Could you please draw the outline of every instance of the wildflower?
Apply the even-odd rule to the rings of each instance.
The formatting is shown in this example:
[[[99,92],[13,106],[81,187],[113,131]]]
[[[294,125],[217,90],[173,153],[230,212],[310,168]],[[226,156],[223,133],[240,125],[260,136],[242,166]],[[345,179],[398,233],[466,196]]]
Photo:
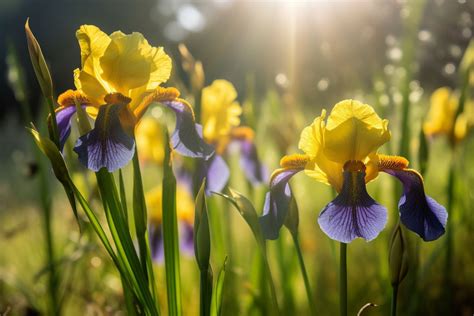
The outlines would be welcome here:
[[[387,120],[382,120],[370,106],[354,100],[345,100],[335,105],[326,122],[326,111],[316,118],[312,124],[304,129],[298,147],[306,153],[282,157],[281,167],[272,174],[270,184],[270,192],[267,192],[263,215],[260,220],[266,239],[276,239],[287,214],[292,193],[288,183],[291,177],[301,171],[318,181],[330,185],[338,192],[338,196],[325,207],[319,215],[318,222],[321,228],[330,238],[347,244],[359,236],[369,241],[375,238],[385,226],[387,219],[387,210],[370,197],[366,189],[366,183],[376,178],[379,172],[385,172],[398,178],[403,185],[404,190],[399,202],[399,209],[401,221],[406,227],[419,235],[426,241],[435,240],[444,233],[447,217],[445,208],[425,194],[422,177],[417,171],[408,168],[408,161],[402,157],[377,154],[378,149],[391,138]]]
[[[434,91],[430,100],[430,108],[425,123],[424,121],[423,130],[426,135],[430,137],[445,135],[448,137],[452,144],[458,143],[466,137],[469,129],[472,125],[472,104],[469,100],[465,104],[464,111],[457,116],[459,101],[459,96],[448,87],[441,87]]]
[[[60,106],[57,112],[57,118],[63,145],[70,130],[70,121],[73,114],[85,108],[90,116],[96,119],[94,128],[81,136],[77,142],[74,149],[82,163],[90,169],[96,171],[103,167],[113,171],[126,165],[133,156],[135,147],[134,128],[150,104],[158,101],[176,113],[176,128],[171,138],[174,149],[183,155],[207,158],[212,155],[212,148],[203,141],[199,134],[200,127],[195,123],[193,110],[187,102],[179,98],[179,92],[173,88],[163,88],[159,86],[169,78],[171,70],[171,60],[161,47],[152,47],[141,33],[125,34],[119,31],[108,35],[95,26],[82,25],[76,33],[81,50],[81,69],[74,70],[74,80],[77,91],[67,91],[57,99]]]
[[[177,186],[176,197],[176,208],[180,234],[180,247],[183,252],[191,256],[194,254],[194,236],[193,224],[194,218],[194,203],[190,187],[186,186],[186,182],[179,181]],[[163,261],[164,249],[163,241],[162,218],[162,186],[158,186],[150,191],[146,194],[146,201],[150,216],[149,221],[149,233],[151,253],[154,261],[161,262]]]
[[[215,80],[211,85],[206,87],[202,90],[201,113],[201,121],[203,125],[203,136],[205,141],[215,146],[216,154],[208,160],[203,162],[201,173],[202,178],[207,177],[206,188],[206,195],[213,191],[218,192],[222,190],[227,183],[229,176],[229,170],[227,165],[222,156],[223,156],[231,143],[239,143],[241,152],[241,166],[245,173],[247,179],[253,183],[259,183],[263,181],[266,171],[259,160],[254,141],[254,133],[252,129],[240,126],[240,117],[242,110],[239,103],[236,101],[237,93],[232,83],[225,80]]]

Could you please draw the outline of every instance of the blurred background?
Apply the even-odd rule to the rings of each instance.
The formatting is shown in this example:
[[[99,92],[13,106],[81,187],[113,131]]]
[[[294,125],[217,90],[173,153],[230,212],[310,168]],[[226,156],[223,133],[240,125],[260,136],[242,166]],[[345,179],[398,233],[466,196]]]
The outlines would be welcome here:
[[[365,0],[304,1],[276,0],[261,1],[239,0],[192,1],[182,0],[137,1],[109,0],[94,1],[52,0],[1,0],[0,9],[0,311],[27,315],[40,313],[44,291],[44,258],[35,172],[37,168],[28,137],[24,129],[18,97],[10,87],[9,80],[17,74],[8,71],[8,54],[16,54],[25,72],[27,92],[24,99],[35,115],[34,121],[45,120],[40,111],[42,99],[28,56],[24,27],[27,18],[50,66],[56,93],[73,88],[73,70],[80,66],[80,52],[74,32],[83,24],[95,24],[108,34],[119,29],[126,33],[141,32],[153,46],[163,46],[175,63],[173,78],[169,85],[186,83],[188,79],[181,65],[177,44],[184,42],[195,58],[203,63],[207,85],[216,79],[226,79],[235,84],[241,104],[251,104],[251,112],[245,107],[243,121],[257,130],[260,155],[271,171],[283,153],[296,152],[300,130],[324,109],[345,98],[355,98],[373,105],[381,116],[389,118],[394,139],[385,152],[397,152],[403,84],[408,76],[409,99],[412,110],[413,141],[407,145],[415,158],[418,151],[417,134],[428,109],[430,92],[441,86],[459,87],[458,65],[473,34],[474,1],[460,0],[395,1]],[[115,301],[120,282],[102,251],[91,243],[82,243],[67,202],[61,190],[54,192],[55,245],[64,255],[73,279],[83,276],[77,287],[66,288],[73,294],[69,300],[70,314],[108,315],[120,313],[120,301]],[[337,311],[337,270],[324,270],[336,263],[335,245],[322,234],[315,222],[315,215],[333,196],[328,189],[301,175],[296,177],[295,189],[302,216],[302,243],[310,272],[318,310],[324,315]],[[383,306],[366,311],[368,315],[387,315],[390,291],[387,268],[387,248],[392,222],[375,242],[356,241],[349,251],[350,306],[352,315],[368,301]],[[457,231],[455,247],[455,306],[442,315],[472,315],[474,308],[474,265],[472,249],[474,221],[472,216],[474,172],[470,166],[474,158],[474,148],[468,138],[463,149],[459,167],[463,172],[458,189],[460,215],[456,220],[464,225]],[[439,315],[443,277],[440,273],[443,241],[416,247],[422,255],[416,290],[407,281],[401,291],[402,314]],[[429,193],[442,203],[446,202],[445,188],[450,154],[446,141],[433,143],[426,179]],[[252,246],[244,250],[234,247],[233,273],[237,288],[244,293],[242,301],[227,297],[229,315],[246,314],[252,290],[251,281],[246,279],[249,262],[244,256],[254,250]],[[294,284],[289,310],[308,312],[299,272],[288,272],[275,265],[277,277],[287,274]],[[190,267],[182,272],[193,284],[187,291],[189,306],[185,308],[186,314],[194,315],[198,304],[198,280],[192,259],[182,263]],[[391,196],[383,193],[394,184],[384,177],[377,185],[368,187],[386,205],[396,205]],[[233,238],[252,244],[250,233],[236,214]],[[295,255],[292,249],[282,257],[288,256],[290,267]],[[231,184],[247,192],[238,179],[233,179]],[[286,234],[281,245],[291,247]],[[281,246],[273,242],[269,244],[272,251]],[[308,200],[308,196],[318,196],[317,201]],[[391,222],[395,221],[395,210],[391,215]],[[51,175],[51,186],[56,186]]]

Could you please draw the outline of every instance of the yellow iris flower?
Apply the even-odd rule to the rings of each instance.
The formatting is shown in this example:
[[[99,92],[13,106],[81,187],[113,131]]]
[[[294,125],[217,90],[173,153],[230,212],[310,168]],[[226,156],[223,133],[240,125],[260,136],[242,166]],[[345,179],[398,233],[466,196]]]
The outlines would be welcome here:
[[[203,125],[203,135],[205,140],[209,143],[216,145],[222,142],[226,142],[231,132],[232,128],[237,126],[241,123],[239,117],[242,113],[242,109],[240,105],[236,100],[237,96],[237,92],[234,86],[228,80],[215,80],[211,85],[206,87],[202,90],[201,107],[201,121]]]
[[[281,162],[283,168],[288,167],[292,164],[305,164],[305,173],[323,183],[332,185],[339,193],[342,189],[343,179],[342,171],[345,163],[349,161],[362,161],[366,166],[366,182],[375,178],[379,172],[376,167],[377,159],[376,150],[390,139],[390,133],[387,120],[382,120],[369,105],[353,100],[345,100],[336,104],[325,122],[327,112],[323,110],[321,116],[317,117],[310,126],[306,127],[302,132],[299,143],[299,147],[306,155],[292,155],[283,158]]]
[[[76,33],[81,51],[81,69],[74,70],[74,82],[77,89],[83,92],[87,96],[91,103],[98,106],[104,104],[104,98],[107,94],[118,93],[131,99],[129,107],[132,111],[137,107],[143,97],[145,92],[154,90],[162,83],[167,81],[170,76],[172,65],[170,57],[165,53],[162,47],[152,47],[142,34],[135,32],[127,35],[119,31],[113,33],[109,36],[94,25],[82,25]]]

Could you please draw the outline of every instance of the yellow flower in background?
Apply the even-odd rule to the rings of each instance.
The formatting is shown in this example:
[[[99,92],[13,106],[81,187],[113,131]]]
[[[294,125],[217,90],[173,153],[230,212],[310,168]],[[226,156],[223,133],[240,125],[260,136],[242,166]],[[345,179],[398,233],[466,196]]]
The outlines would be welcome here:
[[[142,119],[137,126],[135,130],[135,139],[136,141],[140,159],[144,161],[149,161],[154,162],[158,164],[162,164],[164,157],[163,137],[163,133],[160,125],[156,119],[147,116]]]
[[[189,224],[193,226],[194,220],[194,201],[188,189],[182,184],[178,183],[176,191],[176,206],[177,216],[178,220],[184,221]],[[162,186],[160,185],[148,192],[147,192],[145,197],[150,220],[151,221],[156,224],[162,224]]]
[[[469,129],[472,124],[472,109],[473,105],[471,101],[466,100],[463,113],[461,113],[456,119],[456,115],[458,108],[459,96],[448,87],[441,87],[434,91],[430,100],[430,108],[425,123],[424,121],[423,129],[424,133],[428,136],[447,135],[453,142],[459,142],[465,138]]]
[[[232,83],[226,80],[215,80],[211,85],[206,87],[202,90],[201,109],[201,120],[203,127],[203,135],[205,140],[209,143],[216,144],[227,139],[232,129],[240,124],[240,120],[239,116],[243,113],[240,105],[236,100],[237,96],[237,92]]]
[[[353,100],[345,100],[336,104],[325,123],[327,111],[323,110],[321,116],[317,117],[310,126],[306,127],[302,132],[299,143],[299,147],[307,156],[305,171],[307,175],[323,183],[332,185],[339,193],[342,188],[343,178],[342,170],[345,163],[349,161],[362,161],[366,166],[366,183],[377,176],[376,159],[376,150],[390,139],[390,133],[387,120],[382,120],[369,105]],[[292,163],[292,156],[282,158],[282,167]]]
[[[76,33],[81,51],[81,69],[74,70],[75,84],[77,89],[83,92],[94,105],[103,105],[105,95],[117,92],[131,99],[130,108],[134,109],[142,99],[144,93],[155,89],[162,83],[168,80],[171,72],[172,65],[170,57],[165,53],[162,47],[152,47],[142,34],[135,32],[127,35],[119,31],[113,33],[109,36],[94,25],[82,25]]]

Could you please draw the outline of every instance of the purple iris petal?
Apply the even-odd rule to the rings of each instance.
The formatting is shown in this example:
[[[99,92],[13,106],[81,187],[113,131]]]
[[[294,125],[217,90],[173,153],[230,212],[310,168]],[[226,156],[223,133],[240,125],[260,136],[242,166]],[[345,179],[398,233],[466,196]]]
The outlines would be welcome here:
[[[149,238],[150,242],[150,246],[151,254],[153,261],[160,263],[163,262],[164,256],[164,249],[163,238],[162,225],[157,223],[151,222],[148,227]]]
[[[430,197],[426,195],[424,191],[423,180],[417,172],[409,169],[400,170],[390,169],[384,169],[383,171],[396,177],[402,182],[404,188],[404,192],[399,202],[400,219],[405,226],[417,234],[426,241],[432,241],[437,239],[444,234],[448,215],[445,208]]]
[[[248,180],[253,184],[259,184],[267,181],[268,176],[268,172],[265,166],[261,162],[258,156],[257,150],[255,145],[252,141],[248,140],[240,140],[241,152],[240,164]]]
[[[189,256],[193,256],[194,254],[194,233],[193,226],[190,224],[184,221],[183,220],[180,224],[180,248],[182,252]]]
[[[206,170],[206,195],[210,195],[213,192],[221,192],[224,188],[229,180],[230,172],[228,167],[222,156],[218,155],[214,155],[210,160],[204,161],[204,167]]]
[[[70,134],[71,130],[71,120],[72,116],[76,113],[76,107],[74,106],[69,106],[62,109],[58,112],[56,114],[56,118],[59,131],[60,142],[60,146],[61,152]]]
[[[384,228],[387,221],[387,209],[375,202],[367,193],[365,183],[365,172],[353,172],[345,171],[343,187],[339,195],[323,209],[318,218],[318,222],[323,232],[332,239],[345,243],[349,243],[357,237],[361,237],[368,241],[374,239],[380,232]]]
[[[292,176],[304,169],[288,169],[282,171],[273,177],[270,184],[270,191],[266,194],[263,212],[263,214],[259,219],[260,224],[264,237],[265,238],[274,240],[278,238],[280,229],[283,225],[287,215],[289,208],[292,194],[291,189],[288,183]]]
[[[185,104],[177,100],[171,101],[163,101],[162,103],[174,111],[176,115],[176,127],[171,137],[171,141],[174,149],[175,150],[182,155],[195,158],[201,158],[208,159],[214,152],[214,148],[203,140],[202,135],[202,126],[195,123],[192,113]]]
[[[134,154],[135,143],[132,136],[127,133],[122,127],[119,117],[119,113],[126,105],[113,104],[115,105],[109,105],[101,106],[93,129],[88,133],[80,137],[77,141],[74,150],[78,155],[79,159],[84,166],[96,172],[105,167],[110,173],[125,166],[132,158]]]

